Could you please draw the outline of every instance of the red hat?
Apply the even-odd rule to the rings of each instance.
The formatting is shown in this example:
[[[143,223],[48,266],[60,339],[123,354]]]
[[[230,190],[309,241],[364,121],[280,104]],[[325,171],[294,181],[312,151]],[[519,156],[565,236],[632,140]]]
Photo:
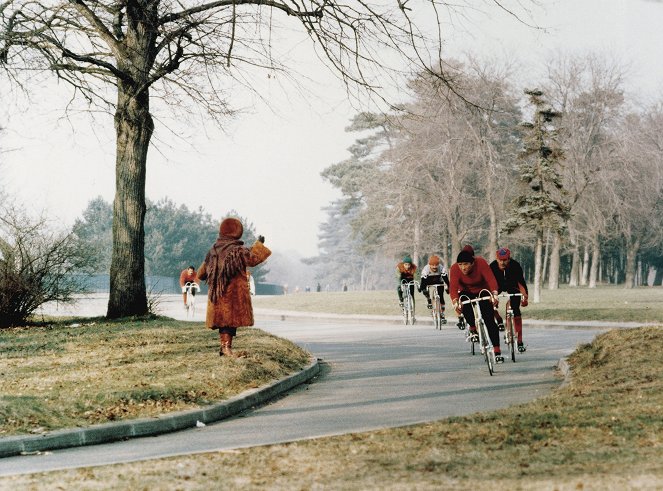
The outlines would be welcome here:
[[[508,260],[510,257],[510,250],[507,248],[501,248],[496,251],[496,258],[500,260]]]
[[[440,259],[437,255],[433,255],[429,257],[428,264],[432,266],[436,266],[440,264]]]
[[[468,244],[464,246],[461,251],[467,252],[471,254],[473,257],[475,254],[475,252],[472,246]]]
[[[242,236],[243,232],[243,225],[238,219],[234,218],[226,218],[221,222],[219,231],[220,235],[234,239],[238,239]]]

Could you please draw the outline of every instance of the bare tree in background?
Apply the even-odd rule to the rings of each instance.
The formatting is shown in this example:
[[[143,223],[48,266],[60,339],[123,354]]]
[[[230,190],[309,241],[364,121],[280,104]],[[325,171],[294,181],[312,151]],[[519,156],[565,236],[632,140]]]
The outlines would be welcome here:
[[[562,119],[560,140],[564,148],[565,162],[561,170],[571,217],[567,224],[572,257],[572,268],[569,284],[576,287],[580,282],[580,251],[582,245],[596,253],[591,256],[599,260],[600,245],[599,236],[607,232],[605,216],[606,201],[598,196],[609,183],[606,177],[615,166],[611,164],[616,148],[612,135],[620,117],[624,102],[623,87],[624,68],[619,64],[598,56],[590,54],[581,56],[562,55],[548,62],[548,78],[545,91],[554,105],[563,115]],[[561,234],[554,234],[548,278],[549,289],[556,289],[558,285]],[[596,202],[602,203],[603,207],[595,207]]]
[[[230,113],[226,82],[233,79],[250,88],[255,70],[262,69],[288,75],[287,68],[280,63],[277,47],[289,31],[297,28],[308,36],[319,56],[350,87],[360,87],[377,92],[384,80],[377,79],[396,58],[412,66],[438,73],[438,52],[431,63],[423,28],[416,19],[423,20],[440,36],[439,9],[447,6],[434,0],[423,2],[369,2],[359,0],[342,4],[326,0],[222,0],[206,2],[178,2],[154,0],[55,0],[51,2],[28,0],[8,0],[0,4],[0,62],[14,81],[27,84],[33,71],[51,71],[74,89],[74,97],[82,97],[92,105],[113,111],[116,136],[116,191],[113,207],[113,251],[110,270],[110,295],[107,312],[109,318],[146,314],[148,309],[144,275],[144,245],[145,187],[148,149],[154,130],[151,97],[157,95],[176,105],[186,98],[202,105],[212,117],[218,118]],[[440,49],[440,39],[435,39],[431,47]]]

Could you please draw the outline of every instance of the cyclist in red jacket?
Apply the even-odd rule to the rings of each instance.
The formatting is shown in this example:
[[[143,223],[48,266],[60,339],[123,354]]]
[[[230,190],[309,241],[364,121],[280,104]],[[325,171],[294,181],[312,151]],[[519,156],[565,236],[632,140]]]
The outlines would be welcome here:
[[[498,284],[492,271],[485,259],[479,256],[475,257],[469,250],[462,250],[457,257],[457,262],[451,266],[449,274],[450,284],[449,288],[451,300],[457,314],[463,314],[470,327],[470,332],[476,334],[476,323],[473,310],[469,304],[460,306],[460,295],[466,296],[471,299],[478,298],[481,290],[488,290],[492,296],[492,301],[479,301],[479,307],[488,331],[489,336],[494,349],[495,363],[503,363],[504,359],[501,354],[499,332],[494,316],[494,309],[498,304]]]

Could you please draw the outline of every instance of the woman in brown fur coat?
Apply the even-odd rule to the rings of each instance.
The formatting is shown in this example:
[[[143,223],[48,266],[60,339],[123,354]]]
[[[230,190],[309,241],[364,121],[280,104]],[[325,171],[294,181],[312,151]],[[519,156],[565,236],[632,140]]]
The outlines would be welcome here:
[[[249,250],[240,239],[243,233],[243,226],[237,218],[226,218],[220,224],[219,235],[198,271],[198,277],[208,283],[208,297],[206,319],[207,328],[219,330],[221,349],[219,355],[224,356],[235,357],[231,349],[237,327],[252,326],[254,322],[250,293],[245,268],[256,266],[268,258],[271,252],[264,244],[264,237],[260,236]]]

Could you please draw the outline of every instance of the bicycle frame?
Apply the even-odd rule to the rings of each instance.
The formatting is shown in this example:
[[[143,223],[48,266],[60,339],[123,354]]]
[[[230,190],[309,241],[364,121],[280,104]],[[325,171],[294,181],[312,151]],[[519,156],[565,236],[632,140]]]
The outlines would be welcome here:
[[[505,327],[504,338],[511,355],[512,362],[515,362],[515,346],[516,342],[513,319],[513,311],[510,302],[511,298],[516,297],[523,297],[522,293],[510,294],[512,293],[502,292],[498,296],[506,299],[505,306],[505,315],[504,319]]]
[[[471,299],[466,295],[460,295],[459,300],[461,305],[470,305],[474,312],[475,320],[479,342],[480,351],[484,356],[491,377],[494,371],[494,353],[493,346],[490,340],[485,322],[481,313],[479,302],[488,300],[492,302],[493,298],[490,291],[484,289],[479,292],[479,296],[475,299]],[[474,342],[472,342],[472,352],[474,355]]]
[[[401,289],[403,296],[403,311],[404,321],[405,325],[414,325],[415,321],[415,314],[414,299],[411,290],[412,287],[418,287],[417,281],[412,281],[408,282],[402,279],[401,284]]]
[[[195,296],[191,291],[195,289],[200,291],[200,287],[198,283],[188,282],[182,288],[184,293],[186,293],[186,302],[187,316],[193,316],[195,313]]]
[[[429,298],[431,298],[432,305],[431,314],[432,315],[434,324],[436,329],[441,329],[441,325],[446,324],[442,307],[442,300],[439,294],[438,288],[442,284],[434,284],[432,285],[428,285],[427,289],[428,289]]]

